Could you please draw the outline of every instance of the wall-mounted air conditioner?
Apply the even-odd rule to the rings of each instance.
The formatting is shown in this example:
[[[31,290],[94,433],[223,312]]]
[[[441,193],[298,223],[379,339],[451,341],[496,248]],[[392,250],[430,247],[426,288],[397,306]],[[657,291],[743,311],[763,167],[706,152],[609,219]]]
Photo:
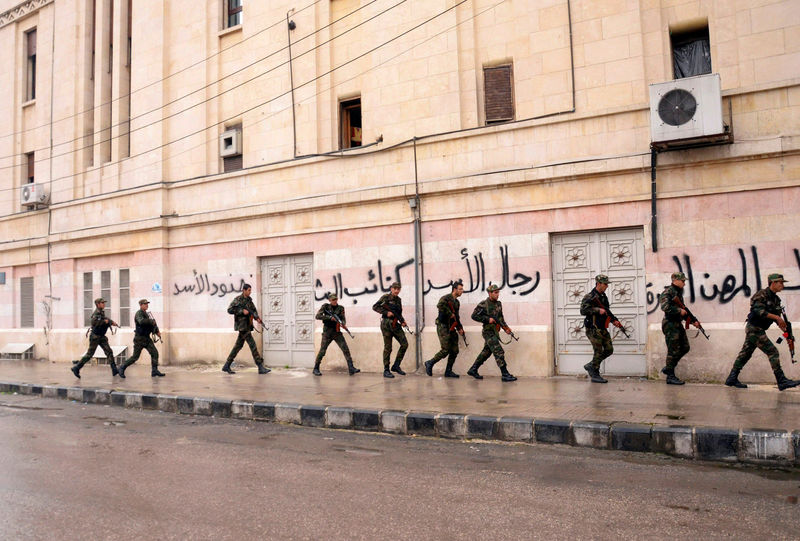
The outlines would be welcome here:
[[[227,157],[242,155],[242,143],[241,128],[231,128],[222,133],[220,137],[220,157]]]
[[[707,74],[650,85],[651,140],[653,143],[720,135],[726,132],[722,117],[722,107],[720,78],[718,74]]]
[[[49,204],[50,196],[48,184],[41,184],[31,183],[22,185],[20,189],[20,203],[24,206],[45,206]]]

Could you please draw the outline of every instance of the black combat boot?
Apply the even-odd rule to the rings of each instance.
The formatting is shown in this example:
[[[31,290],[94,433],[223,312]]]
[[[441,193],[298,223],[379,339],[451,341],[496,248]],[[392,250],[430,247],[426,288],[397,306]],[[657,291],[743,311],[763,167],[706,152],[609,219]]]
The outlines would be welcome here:
[[[432,359],[424,362],[425,371],[428,376],[432,376],[432,370],[433,366],[437,363]]]
[[[222,368],[222,371],[225,372],[229,374],[235,374],[235,372],[231,368],[232,361],[226,361],[226,362]]]
[[[125,370],[126,370],[128,366],[127,362],[123,362],[122,365],[118,367],[118,376],[121,378],[125,379]]]
[[[318,362],[316,362],[312,371],[313,375],[317,376],[321,376],[322,374],[319,369],[320,367],[320,363]]]
[[[259,374],[267,374],[272,371],[271,370],[263,365],[263,360],[261,363],[257,363],[258,371]]]
[[[445,370],[444,377],[449,378],[460,378],[459,374],[456,374],[452,369],[455,362],[455,359],[448,359],[447,365]]]
[[[80,379],[80,373],[79,375],[80,370],[80,366],[81,365],[77,364],[73,366],[72,365],[71,370],[75,376],[76,377],[79,379]]]
[[[730,373],[725,382],[725,385],[728,386],[738,388],[747,388],[747,385],[739,381],[738,377],[740,372],[740,370],[733,368]]]
[[[157,366],[153,366],[151,370],[151,377],[164,377],[165,373],[159,371]]]
[[[390,372],[391,371],[387,368],[386,367],[383,374],[384,378],[392,378],[396,377]]]
[[[110,365],[112,373],[112,377],[115,376],[119,375],[119,371],[116,364],[114,360],[110,360]]]
[[[775,377],[780,391],[791,388],[795,387],[800,386],[800,381],[796,380],[792,380],[786,377],[782,369],[778,367],[778,369],[774,371]]]
[[[587,363],[584,367],[588,374],[592,382],[597,383],[607,383],[608,381],[600,375],[599,370],[592,365],[591,363]]]
[[[676,376],[675,377],[674,369],[668,368],[666,366],[660,371],[666,375],[666,383],[672,385],[683,385],[685,382],[681,380]]]
[[[502,368],[501,371],[502,377],[501,375],[501,380],[504,382],[510,382],[515,381],[518,379],[517,378],[508,372],[507,368]]]
[[[355,374],[360,372],[360,369],[356,368],[354,365],[352,360],[347,360],[348,371],[351,376]]]
[[[395,372],[401,375],[406,375],[406,374],[401,368],[399,362],[395,362],[391,367],[391,371]]]
[[[471,376],[476,379],[480,380],[483,379],[483,375],[482,377],[478,372],[480,365],[476,362],[468,369],[467,374],[467,375]]]

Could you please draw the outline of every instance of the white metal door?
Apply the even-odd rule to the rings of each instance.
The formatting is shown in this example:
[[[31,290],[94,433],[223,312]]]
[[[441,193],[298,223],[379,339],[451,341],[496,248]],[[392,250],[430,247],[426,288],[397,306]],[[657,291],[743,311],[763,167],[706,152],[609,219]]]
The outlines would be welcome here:
[[[557,372],[561,374],[584,374],[583,366],[592,358],[593,350],[583,327],[583,318],[579,311],[582,298],[595,286],[594,277],[598,274],[607,274],[611,282],[606,292],[612,312],[622,322],[631,338],[627,338],[614,327],[609,327],[614,346],[614,354],[604,361],[600,371],[609,375],[646,375],[645,345],[647,336],[645,268],[643,230],[633,229],[562,234],[552,235],[553,275],[553,295],[555,311],[556,353]]]
[[[313,330],[313,254],[298,255],[273,257],[262,260],[262,305],[264,314],[263,318],[269,330],[263,334],[263,348],[265,361],[268,365],[298,367],[313,367],[314,355]]]

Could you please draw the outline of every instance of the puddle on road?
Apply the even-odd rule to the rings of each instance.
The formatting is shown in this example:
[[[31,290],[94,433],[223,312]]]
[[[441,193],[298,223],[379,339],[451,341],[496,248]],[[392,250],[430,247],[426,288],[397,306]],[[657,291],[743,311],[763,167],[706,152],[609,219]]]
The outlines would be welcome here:
[[[680,420],[685,419],[685,415],[664,414],[659,413],[654,416],[656,418],[666,418],[672,420]]]
[[[35,410],[56,411],[60,411],[64,408],[52,408],[32,406],[25,406],[14,404],[0,403],[0,407],[4,407],[12,409],[29,410]]]
[[[86,416],[82,419],[90,419],[102,421],[104,426],[122,426],[127,423],[124,421],[120,421],[111,419],[106,417],[92,416]]]
[[[359,447],[344,447],[334,446],[333,450],[359,456],[383,456],[384,452],[376,449],[363,448]]]

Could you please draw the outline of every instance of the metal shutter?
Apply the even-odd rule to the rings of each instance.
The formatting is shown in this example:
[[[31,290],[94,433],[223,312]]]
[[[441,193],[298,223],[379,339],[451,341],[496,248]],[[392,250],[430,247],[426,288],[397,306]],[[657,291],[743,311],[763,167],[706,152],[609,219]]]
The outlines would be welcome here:
[[[512,66],[510,65],[484,68],[485,109],[486,123],[499,122],[513,120],[514,116]]]
[[[20,327],[25,328],[30,328],[34,327],[34,277],[20,278]]]

